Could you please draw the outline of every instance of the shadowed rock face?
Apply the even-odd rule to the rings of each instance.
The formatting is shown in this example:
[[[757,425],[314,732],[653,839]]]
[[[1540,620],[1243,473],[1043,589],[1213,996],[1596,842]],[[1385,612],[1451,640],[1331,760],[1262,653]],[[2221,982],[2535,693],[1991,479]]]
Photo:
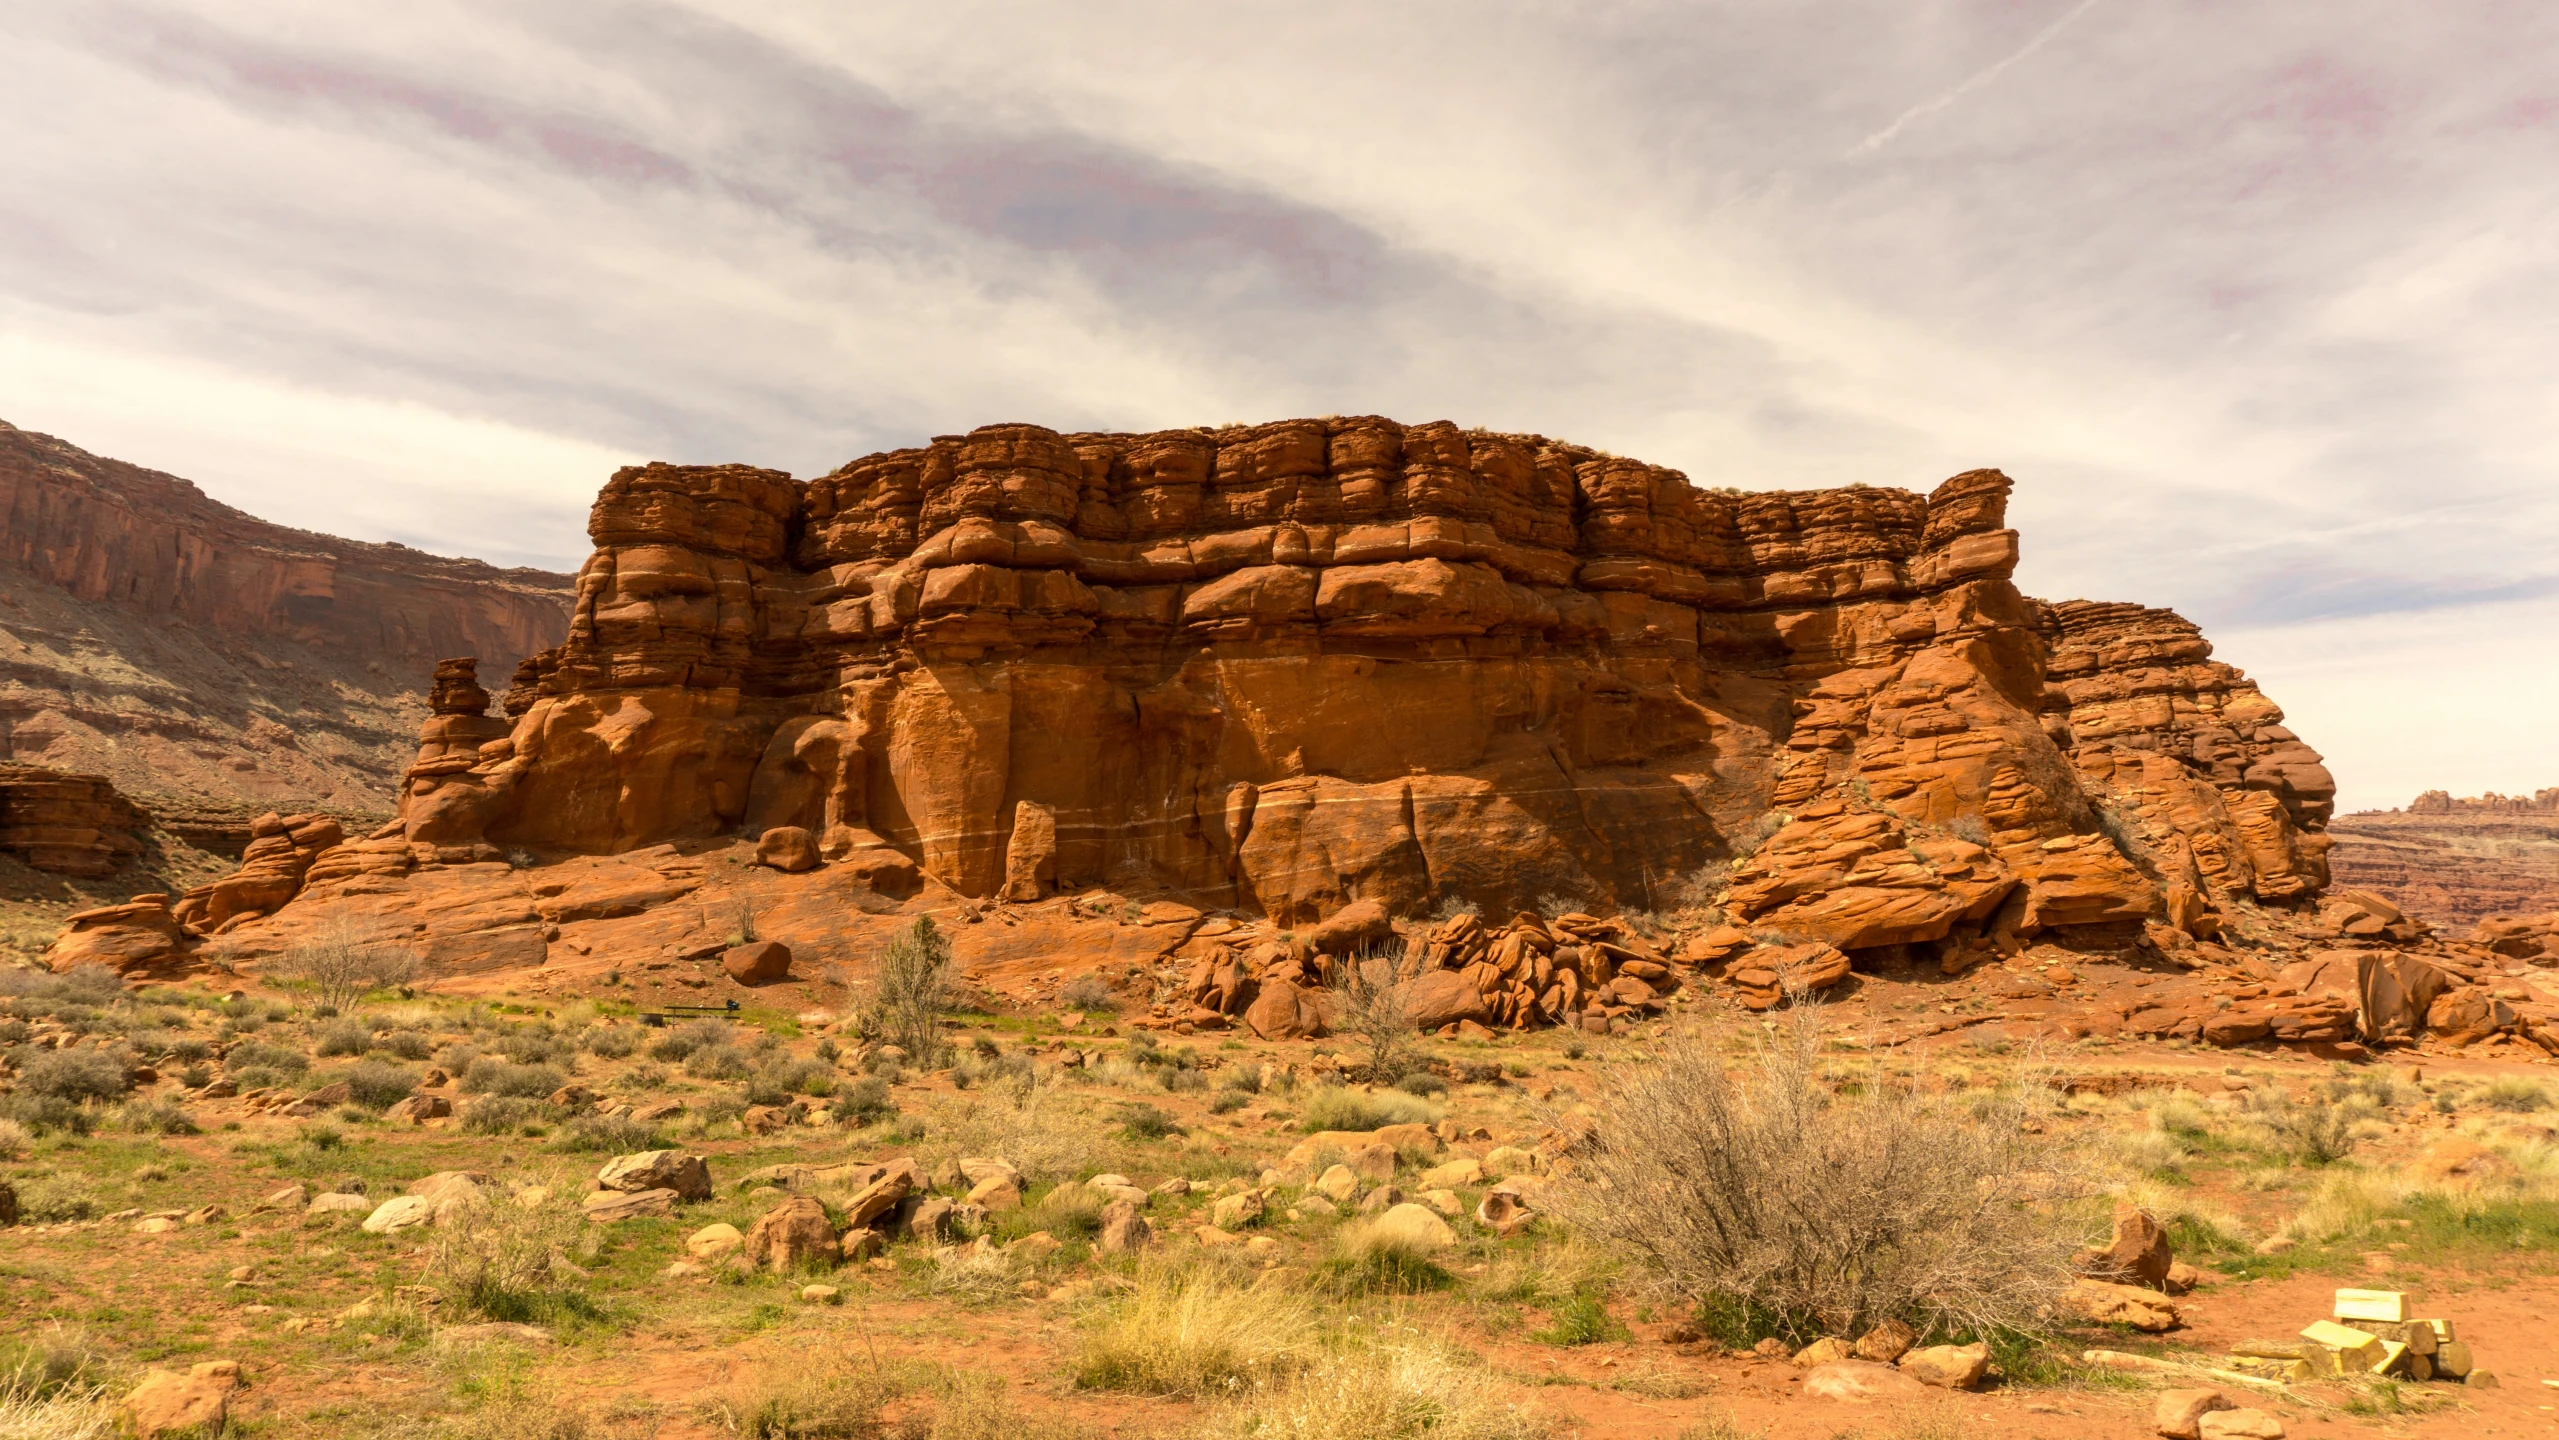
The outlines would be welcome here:
[[[2173,615],[2123,606],[2040,606],[2015,592],[2004,475],[1969,471],[1925,496],[1885,488],[1741,495],[1698,490],[1677,473],[1546,439],[1359,418],[1141,435],[1066,435],[1014,424],[859,460],[810,483],[747,466],[625,468],[598,497],[567,643],[525,661],[504,701],[513,731],[498,740],[441,701],[395,830],[364,844],[363,870],[489,859],[505,847],[610,852],[714,833],[805,827],[829,860],[893,849],[966,896],[1142,883],[1304,924],[1362,899],[1411,915],[1455,897],[1500,913],[1565,899],[1593,908],[1661,909],[1730,878],[1734,918],[1859,947],[2159,918],[2205,926],[2217,900],[2315,891],[2326,776],[2262,697]]]

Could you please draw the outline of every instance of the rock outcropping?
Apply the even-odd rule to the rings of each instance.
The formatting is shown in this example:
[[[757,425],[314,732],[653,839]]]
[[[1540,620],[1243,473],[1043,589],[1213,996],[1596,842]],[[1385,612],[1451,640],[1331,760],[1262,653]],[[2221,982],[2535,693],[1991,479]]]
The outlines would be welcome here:
[[[565,632],[571,577],[432,556],[400,545],[359,543],[273,525],[211,500],[189,481],[87,453],[63,441],[0,424],[0,760],[104,775],[149,809],[249,802],[243,820],[274,804],[380,814],[389,811],[419,713],[416,680],[437,657],[472,652],[503,665],[556,642]]]
[[[526,660],[505,698],[511,731],[431,732],[409,779],[400,826],[369,843],[371,869],[489,861],[503,850],[611,852],[727,832],[806,828],[830,862],[894,853],[965,897],[1132,883],[1301,925],[1363,900],[1402,916],[1461,901],[1491,912],[1653,910],[1724,889],[1736,921],[1854,950],[1899,945],[2009,945],[2048,928],[2172,922],[2208,934],[2220,907],[2314,894],[2332,785],[2271,704],[2175,616],[2130,606],[2040,605],[2016,593],[2006,476],[1976,470],[1925,496],[1883,489],[1733,495],[1697,489],[1676,473],[1549,440],[1361,418],[1141,435],[1066,435],[1016,424],[856,461],[812,483],[745,466],[628,468],[598,498],[567,644]]]
[[[38,767],[0,765],[0,852],[12,855],[35,870],[78,876],[105,876],[144,849],[140,836],[149,821],[105,776],[56,772]]]

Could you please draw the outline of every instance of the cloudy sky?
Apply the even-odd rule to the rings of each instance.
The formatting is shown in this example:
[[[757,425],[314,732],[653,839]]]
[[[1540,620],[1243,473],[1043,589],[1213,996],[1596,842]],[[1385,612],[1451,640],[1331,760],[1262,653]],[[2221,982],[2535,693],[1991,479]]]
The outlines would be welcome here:
[[[1981,464],[2015,475],[2028,590],[2175,606],[2264,684],[2339,771],[2349,805],[2559,783],[2559,67],[2559,6],[2135,0],[1689,0],[1685,3],[834,3],[143,3],[0,0],[0,419],[195,479],[217,497],[282,523],[568,570],[584,555],[584,505],[617,463],[746,460],[811,475],[856,455],[1000,420],[1125,429],[1358,411],[1547,433],[1680,467],[1702,485],[1922,485]]]

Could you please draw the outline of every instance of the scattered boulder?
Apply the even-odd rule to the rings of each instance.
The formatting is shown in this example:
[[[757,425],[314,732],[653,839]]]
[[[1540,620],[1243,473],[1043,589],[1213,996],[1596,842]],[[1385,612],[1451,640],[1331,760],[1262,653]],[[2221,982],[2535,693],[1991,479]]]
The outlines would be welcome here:
[[[375,1202],[363,1195],[339,1192],[325,1192],[311,1198],[306,1207],[306,1213],[316,1215],[324,1214],[361,1212],[369,1215],[375,1208]]]
[[[2164,1291],[2173,1259],[2165,1230],[2153,1216],[2130,1200],[2119,1200],[2114,1208],[2112,1234],[2107,1247],[2085,1250],[2075,1259],[2079,1273],[2098,1280]]]
[[[801,873],[818,868],[822,862],[818,840],[809,830],[798,826],[780,826],[765,830],[758,841],[755,857],[759,863],[786,873]]]
[[[2234,1408],[2204,1413],[2197,1422],[2200,1440],[2281,1440],[2286,1432],[2279,1419],[2269,1413],[2251,1408]]]
[[[427,1120],[452,1116],[453,1108],[449,1099],[440,1095],[413,1094],[391,1105],[385,1112],[387,1118],[414,1124],[422,1124]]]
[[[1535,1217],[1516,1191],[1507,1184],[1487,1192],[1477,1206],[1474,1217],[1479,1224],[1503,1238],[1508,1238],[1530,1223]]]
[[[2061,1308],[2082,1318],[2103,1324],[2122,1324],[2151,1334],[2175,1328],[2183,1322],[2175,1304],[2158,1291],[2082,1278],[2074,1282],[2061,1296]]]
[[[663,1189],[686,1201],[700,1201],[712,1198],[713,1188],[707,1164],[702,1157],[669,1150],[656,1150],[620,1156],[607,1163],[598,1173],[598,1184],[608,1191],[636,1193]]]
[[[1303,933],[1302,938],[1313,953],[1336,956],[1350,956],[1364,946],[1391,940],[1393,936],[1392,919],[1385,907],[1373,900],[1356,900]]]
[[[723,971],[733,981],[744,986],[759,986],[778,982],[789,978],[792,955],[788,947],[778,941],[760,940],[729,948],[722,956]]]
[[[2233,1409],[2233,1403],[2221,1390],[2210,1388],[2168,1390],[2160,1394],[2154,1408],[2154,1425],[2159,1435],[2174,1440],[2200,1440],[2199,1422],[2205,1414]]]
[[[698,1230],[686,1239],[686,1250],[693,1259],[700,1261],[715,1260],[738,1250],[744,1245],[744,1238],[734,1226],[726,1223],[714,1223]]]
[[[1346,1203],[1362,1189],[1361,1177],[1346,1165],[1334,1164],[1324,1171],[1309,1188],[1339,1203]]]
[[[891,1162],[879,1175],[864,1185],[844,1204],[844,1218],[849,1229],[865,1227],[896,1208],[910,1196],[926,1188],[929,1178],[911,1158]]]
[[[244,1383],[237,1361],[219,1360],[195,1364],[185,1373],[151,1368],[119,1407],[120,1427],[143,1440],[175,1435],[208,1436],[220,1434],[227,1426],[227,1406],[232,1393]]]
[[[808,1268],[820,1265],[832,1266],[842,1257],[837,1234],[822,1203],[810,1196],[794,1196],[782,1202],[757,1220],[744,1237],[744,1254],[752,1264],[778,1271]]]
[[[412,1183],[406,1193],[434,1202],[441,1201],[453,1193],[468,1191],[476,1195],[495,1184],[493,1177],[486,1172],[468,1171],[446,1171],[432,1174]]]
[[[1804,1377],[1802,1394],[1853,1404],[1925,1394],[1927,1388],[1917,1380],[1888,1365],[1853,1359],[1836,1359],[1813,1367]]]
[[[1854,1358],[1852,1349],[1847,1342],[1836,1337],[1822,1337],[1811,1342],[1796,1352],[1790,1360],[1798,1368],[1811,1369],[1830,1363]]]
[[[360,1227],[366,1232],[380,1234],[430,1224],[435,1216],[435,1201],[423,1196],[403,1195],[386,1201],[372,1211]]]
[[[1145,1249],[1153,1240],[1153,1229],[1136,1202],[1124,1198],[1112,1201],[1104,1210],[1095,1248],[1106,1254],[1132,1253]]]
[[[1231,1232],[1260,1221],[1267,1211],[1267,1201],[1260,1191],[1247,1191],[1222,1197],[1212,1204],[1210,1224],[1221,1230]]]
[[[1986,1343],[1977,1341],[1965,1346],[1939,1345],[1914,1349],[1903,1355],[1899,1363],[1902,1372],[1932,1387],[1959,1390],[1976,1389],[1988,1372],[1989,1354]]]
[[[1898,1360],[1914,1346],[1918,1337],[1912,1327],[1897,1319],[1887,1319],[1870,1329],[1856,1341],[1853,1348],[1855,1358],[1878,1363],[1891,1363]]]
[[[642,1218],[673,1218],[679,1193],[671,1189],[624,1191],[606,1189],[593,1192],[583,1199],[581,1209],[585,1219],[592,1223],[607,1224]]]

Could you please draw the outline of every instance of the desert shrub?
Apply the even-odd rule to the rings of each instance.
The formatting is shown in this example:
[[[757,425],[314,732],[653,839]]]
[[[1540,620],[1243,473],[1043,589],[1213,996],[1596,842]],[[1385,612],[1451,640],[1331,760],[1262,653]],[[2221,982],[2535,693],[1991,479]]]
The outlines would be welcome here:
[[[1183,1129],[1171,1115],[1150,1103],[1142,1102],[1126,1102],[1117,1107],[1116,1114],[1121,1132],[1131,1140],[1152,1141],[1184,1133]]]
[[[1072,980],[1060,990],[1055,1002],[1061,1010],[1116,1014],[1120,1007],[1118,998],[1098,975],[1087,973]]]
[[[1993,845],[1995,837],[1986,821],[1978,814],[1964,814],[1956,817],[1947,823],[1945,830],[1952,836],[1978,846],[1987,847]]]
[[[1629,1338],[1627,1328],[1606,1311],[1603,1293],[1586,1288],[1570,1293],[1551,1309],[1549,1325],[1531,1333],[1530,1338],[1544,1344],[1566,1347],[1585,1345]]]
[[[469,1202],[443,1211],[428,1232],[425,1273],[460,1308],[498,1321],[526,1323],[557,1319],[579,1307],[563,1304],[574,1293],[578,1272],[562,1258],[583,1241],[580,1218],[565,1200],[554,1198],[532,1208],[513,1203]]]
[[[2243,1100],[2245,1117],[2264,1135],[2269,1149],[2309,1166],[2327,1165],[2345,1158],[2359,1145],[2366,1122],[2373,1118],[2373,1106],[2357,1097],[2341,1100],[2318,1093],[2297,1102],[2279,1088],[2267,1087],[2247,1092]]]
[[[421,1061],[427,1059],[434,1049],[427,1035],[416,1030],[403,1028],[388,1031],[374,1037],[373,1044],[374,1049],[407,1061]]]
[[[1250,1103],[1252,1096],[1247,1092],[1235,1089],[1220,1089],[1209,1102],[1210,1113],[1221,1115],[1228,1114],[1240,1109]]]
[[[853,1081],[836,1099],[835,1110],[848,1124],[867,1125],[893,1116],[898,1112],[891,1099],[890,1086],[885,1080],[872,1076]]]
[[[2085,1189],[2065,1151],[2024,1128],[2036,1087],[2006,1086],[1998,1112],[1976,1120],[1929,1104],[1904,1086],[1868,1085],[1834,1096],[1821,1081],[1819,1006],[1803,1006],[1771,1032],[1746,1031],[1746,1056],[1734,1074],[1713,1035],[1690,1032],[1665,1040],[1657,1064],[1615,1074],[1600,1105],[1591,1154],[1548,1191],[1557,1214],[1634,1267],[1657,1291],[1695,1306],[1742,1304],[1789,1336],[1853,1335],[1889,1317],[1921,1329],[1979,1333],[2032,1327],[2069,1280],[2076,1225],[2053,1205]]]
[[[883,1407],[900,1396],[904,1388],[895,1377],[875,1367],[854,1367],[840,1362],[797,1360],[760,1367],[700,1405],[704,1418],[728,1433],[750,1440],[862,1440],[929,1433],[904,1427],[893,1431],[882,1417]]]
[[[528,1065],[541,1064],[564,1066],[572,1060],[573,1049],[556,1036],[536,1030],[523,1029],[510,1032],[501,1039],[498,1049],[509,1061]]]
[[[695,1021],[671,1029],[650,1043],[647,1052],[651,1059],[671,1063],[685,1060],[697,1050],[727,1046],[732,1038],[731,1027],[726,1023],[715,1021]]]
[[[56,1173],[44,1173],[16,1182],[22,1219],[31,1223],[61,1223],[93,1219],[110,1212],[113,1206],[93,1189],[85,1176]]]
[[[323,1057],[362,1055],[371,1045],[370,1029],[358,1020],[339,1020],[324,1024],[317,1033],[314,1053]]]
[[[1086,1322],[1071,1366],[1075,1381],[1081,1388],[1166,1396],[1209,1397],[1266,1384],[1300,1368],[1319,1351],[1313,1316],[1298,1296],[1282,1288],[1238,1288],[1209,1271],[1148,1270],[1131,1290],[1094,1310]]]
[[[275,975],[311,984],[319,1004],[337,1011],[348,1010],[374,990],[406,985],[416,977],[420,960],[411,950],[368,935],[348,924],[333,925],[284,953],[273,965]]]
[[[133,1133],[151,1135],[183,1135],[200,1133],[200,1129],[181,1105],[169,1100],[135,1100],[127,1103],[119,1110],[118,1121],[120,1127]]]
[[[2549,1091],[2540,1083],[2525,1077],[2508,1075],[2495,1078],[2467,1095],[2467,1101],[2489,1109],[2510,1113],[2528,1113],[2551,1107]]]
[[[1462,1440],[1543,1440],[1557,1431],[1547,1418],[1504,1401],[1483,1372],[1434,1347],[1413,1344],[1376,1351],[1346,1350],[1329,1353],[1280,1381],[1252,1391],[1215,1412],[1202,1432],[1208,1440]]]
[[[1386,1084],[1423,1064],[1418,1032],[1408,1001],[1406,963],[1400,953],[1352,957],[1338,967],[1330,1030],[1355,1047],[1368,1078]]]
[[[544,1107],[529,1099],[500,1095],[484,1095],[465,1102],[459,1109],[458,1118],[464,1130],[477,1134],[494,1135],[511,1133],[544,1115]]]
[[[820,1061],[783,1055],[765,1063],[748,1081],[749,1103],[784,1105],[794,1094],[815,1097],[831,1096],[837,1083],[834,1069]]]
[[[171,1043],[162,1054],[171,1061],[186,1065],[198,1064],[211,1059],[211,1048],[208,1042],[193,1038],[184,1038]]]
[[[30,1132],[17,1121],[0,1119],[0,1160],[12,1160],[24,1155],[30,1147],[33,1138]]]
[[[128,1089],[126,1064],[120,1055],[86,1048],[75,1050],[20,1052],[17,1093],[76,1102],[117,1097]]]
[[[1388,1125],[1408,1123],[1436,1123],[1440,1117],[1438,1109],[1421,1098],[1398,1091],[1365,1092],[1334,1086],[1321,1087],[1307,1097],[1299,1124],[1304,1131],[1373,1131]]]
[[[563,1151],[622,1154],[666,1148],[666,1136],[659,1127],[629,1117],[589,1114],[575,1118],[563,1126],[552,1141],[553,1147]]]
[[[687,1074],[703,1079],[734,1080],[745,1078],[752,1072],[752,1064],[746,1051],[736,1046],[724,1044],[695,1050],[685,1058],[684,1067]]]
[[[1446,1094],[1449,1087],[1445,1079],[1429,1070],[1415,1070],[1406,1074],[1396,1082],[1395,1088],[1404,1093],[1425,1099]]]
[[[414,1091],[417,1077],[403,1067],[376,1061],[366,1061],[358,1064],[342,1078],[350,1087],[354,1103],[376,1111],[384,1109],[409,1096]]]
[[[525,1098],[548,1096],[566,1083],[566,1077],[554,1067],[537,1064],[519,1064],[484,1057],[473,1061],[460,1077],[460,1087],[466,1093]]]
[[[632,1054],[638,1047],[639,1038],[635,1026],[591,1026],[578,1036],[579,1045],[588,1052],[607,1059],[622,1059]]]
[[[1065,1181],[1053,1187],[1035,1203],[1006,1217],[1006,1230],[1018,1235],[1044,1230],[1060,1240],[1089,1240],[1099,1235],[1106,1198],[1100,1192],[1079,1181]]]
[[[244,1088],[250,1088],[244,1074],[252,1069],[284,1076],[298,1076],[309,1069],[310,1060],[297,1050],[283,1046],[258,1042],[236,1044],[224,1058],[224,1070]]]
[[[865,1031],[905,1050],[920,1065],[936,1064],[945,1047],[939,1029],[939,1016],[950,1003],[955,971],[950,945],[926,915],[892,939],[880,955],[861,1020]]]
[[[84,1135],[93,1128],[94,1116],[82,1104],[57,1096],[22,1093],[0,1096],[0,1120],[39,1135],[61,1132]]]
[[[950,1073],[954,1085],[964,1089],[977,1085],[1003,1084],[1019,1088],[1036,1083],[1036,1067],[1029,1057],[1020,1054],[1000,1055],[986,1059],[964,1059],[954,1064]]]

